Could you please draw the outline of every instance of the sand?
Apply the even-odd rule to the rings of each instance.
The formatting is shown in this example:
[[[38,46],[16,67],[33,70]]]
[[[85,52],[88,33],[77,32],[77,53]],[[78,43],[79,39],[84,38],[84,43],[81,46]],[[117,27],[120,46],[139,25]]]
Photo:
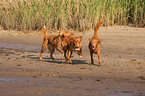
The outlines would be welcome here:
[[[57,59],[55,60],[50,59],[48,50],[47,49],[43,55],[43,60],[39,60],[40,53],[42,41],[41,32],[25,32],[2,30],[0,32],[0,90],[1,96],[145,96],[145,28],[137,28],[125,26],[116,26],[112,27],[101,27],[99,30],[99,37],[103,40],[101,49],[102,61],[102,65],[100,68],[98,65],[98,56],[94,54],[95,65],[91,65],[90,57],[88,47],[89,40],[93,35],[93,29],[85,32],[75,33],[76,37],[77,36],[83,35],[83,58],[81,59],[75,52],[73,53],[74,57],[72,59],[74,64],[66,63],[64,58],[60,52],[55,51],[54,56]],[[55,32],[50,34],[56,34]]]

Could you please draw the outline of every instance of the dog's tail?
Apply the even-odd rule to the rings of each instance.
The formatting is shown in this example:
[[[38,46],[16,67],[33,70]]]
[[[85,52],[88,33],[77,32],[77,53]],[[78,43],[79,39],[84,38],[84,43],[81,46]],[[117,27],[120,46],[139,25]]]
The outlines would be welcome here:
[[[45,25],[42,29],[42,33],[43,41],[46,36],[46,29]]]
[[[98,31],[101,25],[104,21],[104,19],[101,19],[94,29],[94,37],[97,37],[98,35]]]

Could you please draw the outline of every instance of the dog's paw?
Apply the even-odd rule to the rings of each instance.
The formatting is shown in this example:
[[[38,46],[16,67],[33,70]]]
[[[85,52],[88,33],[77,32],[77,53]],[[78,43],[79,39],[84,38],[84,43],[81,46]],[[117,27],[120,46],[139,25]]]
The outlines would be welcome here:
[[[55,60],[55,58],[50,58],[53,60]]]
[[[68,62],[68,59],[64,60],[67,62]]]
[[[81,55],[80,58],[83,58]]]
[[[70,61],[71,64],[74,64],[72,63],[74,62]]]
[[[71,55],[71,59],[72,58],[75,56]]]
[[[40,57],[39,60],[42,60],[42,57]]]
[[[92,61],[91,64],[91,65],[95,65]]]
[[[65,55],[63,54],[62,54],[63,56]]]
[[[52,56],[50,56],[52,60],[54,60],[56,59]]]

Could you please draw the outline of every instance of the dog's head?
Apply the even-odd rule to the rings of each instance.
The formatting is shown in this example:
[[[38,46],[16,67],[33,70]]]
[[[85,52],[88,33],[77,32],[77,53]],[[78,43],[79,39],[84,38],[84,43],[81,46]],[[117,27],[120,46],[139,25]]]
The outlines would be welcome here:
[[[89,40],[91,45],[91,48],[94,50],[97,48],[98,44],[101,44],[102,40],[99,40],[90,38]]]
[[[73,37],[73,41],[75,48],[76,51],[80,50],[82,46],[82,37],[84,36],[79,36],[74,38]]]

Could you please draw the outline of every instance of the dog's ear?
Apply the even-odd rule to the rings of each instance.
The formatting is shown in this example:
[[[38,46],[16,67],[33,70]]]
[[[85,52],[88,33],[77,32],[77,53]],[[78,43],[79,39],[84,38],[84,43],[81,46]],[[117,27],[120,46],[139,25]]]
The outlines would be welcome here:
[[[98,43],[100,43],[104,40],[99,40]]]
[[[102,42],[104,40],[99,40],[99,42]]]

